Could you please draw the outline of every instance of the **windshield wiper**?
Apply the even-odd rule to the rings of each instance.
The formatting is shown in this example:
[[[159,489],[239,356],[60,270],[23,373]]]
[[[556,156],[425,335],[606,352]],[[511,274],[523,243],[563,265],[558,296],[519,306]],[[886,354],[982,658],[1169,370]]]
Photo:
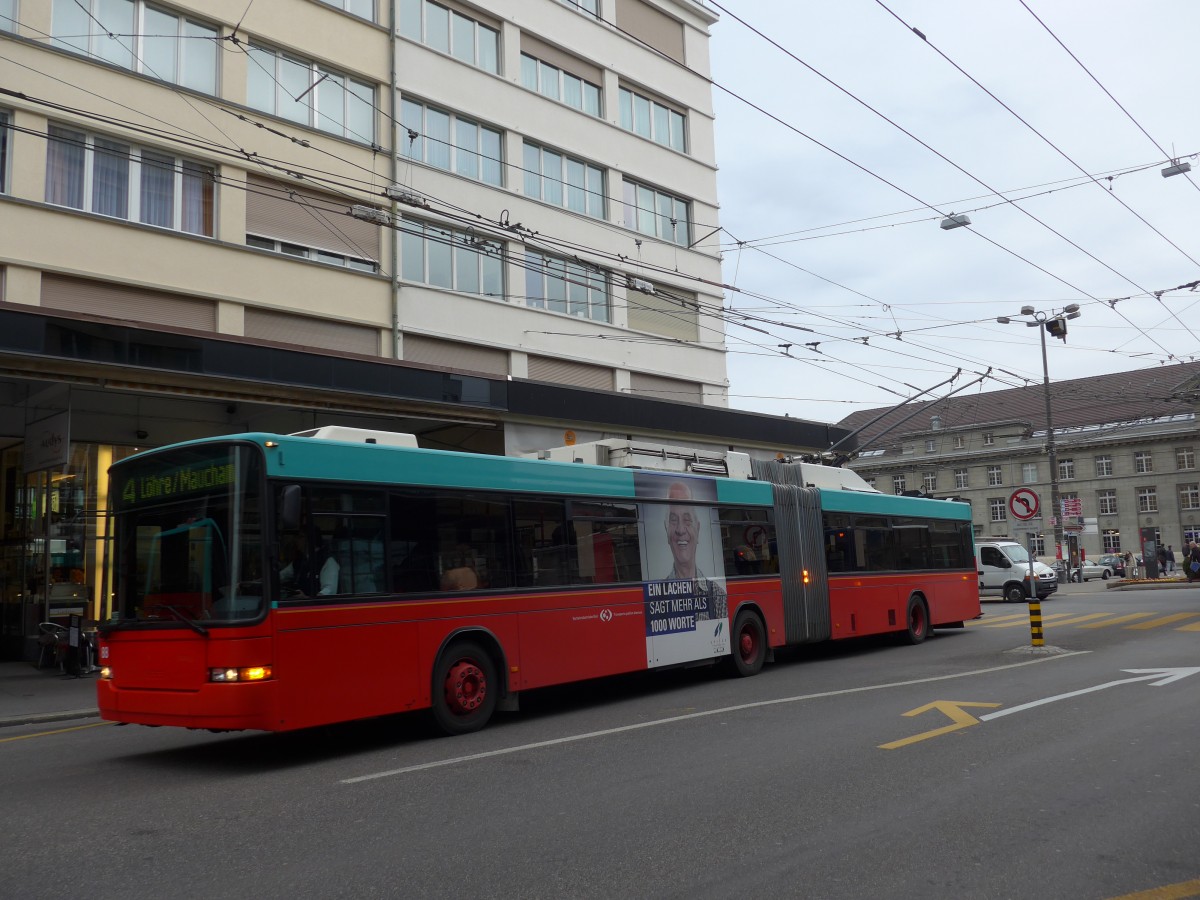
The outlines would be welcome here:
[[[184,623],[195,632],[207,638],[209,633],[206,628],[190,618],[174,606],[158,603],[155,608],[164,609],[171,613],[175,618]]]

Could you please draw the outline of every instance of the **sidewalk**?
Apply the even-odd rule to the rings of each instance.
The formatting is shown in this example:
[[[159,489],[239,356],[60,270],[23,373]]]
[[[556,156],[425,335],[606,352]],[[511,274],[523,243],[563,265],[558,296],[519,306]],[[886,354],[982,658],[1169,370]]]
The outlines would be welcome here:
[[[76,678],[65,676],[57,668],[35,669],[29,662],[0,662],[0,727],[98,716],[96,689],[96,673]]]

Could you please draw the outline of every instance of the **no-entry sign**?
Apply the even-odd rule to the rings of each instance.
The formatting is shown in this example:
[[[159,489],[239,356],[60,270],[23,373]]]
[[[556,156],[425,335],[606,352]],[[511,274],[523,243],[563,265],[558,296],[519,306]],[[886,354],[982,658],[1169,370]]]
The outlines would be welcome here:
[[[1013,516],[1020,520],[1027,520],[1036,516],[1040,508],[1040,501],[1036,492],[1026,488],[1022,488],[1013,492],[1009,499],[1009,509]]]

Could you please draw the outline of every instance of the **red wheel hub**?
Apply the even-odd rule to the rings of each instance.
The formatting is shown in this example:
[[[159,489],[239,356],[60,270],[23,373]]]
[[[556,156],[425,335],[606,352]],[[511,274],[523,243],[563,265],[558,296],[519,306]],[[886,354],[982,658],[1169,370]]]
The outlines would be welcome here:
[[[487,693],[486,677],[482,669],[471,660],[461,660],[453,665],[448,672],[445,684],[445,699],[450,710],[457,715],[466,715],[476,710],[483,702]]]
[[[739,651],[742,659],[746,662],[751,662],[756,658],[758,651],[758,643],[757,636],[752,629],[744,629],[739,636]]]

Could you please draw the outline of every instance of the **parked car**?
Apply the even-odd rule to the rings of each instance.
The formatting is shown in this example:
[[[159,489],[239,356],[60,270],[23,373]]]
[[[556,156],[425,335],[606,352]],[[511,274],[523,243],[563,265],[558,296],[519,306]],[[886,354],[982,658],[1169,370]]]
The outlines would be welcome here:
[[[1078,566],[1074,567],[1072,574],[1072,580],[1076,582],[1086,581],[1094,578],[1109,579],[1113,573],[1112,567],[1093,560],[1085,560]]]
[[[1126,573],[1124,559],[1122,555],[1111,554],[1107,554],[1099,557],[1098,562],[1102,565],[1106,565],[1111,569],[1114,576],[1124,578]]]

